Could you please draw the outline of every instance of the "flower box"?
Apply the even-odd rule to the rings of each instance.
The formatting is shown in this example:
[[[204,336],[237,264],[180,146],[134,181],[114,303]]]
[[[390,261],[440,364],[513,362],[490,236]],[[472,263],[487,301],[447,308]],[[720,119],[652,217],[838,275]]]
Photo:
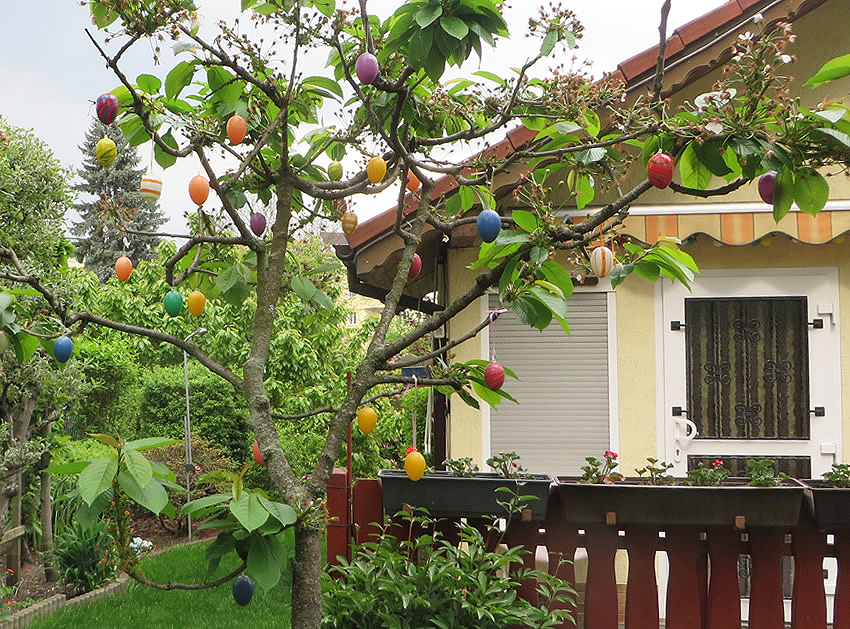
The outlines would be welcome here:
[[[499,503],[512,499],[507,492],[497,492],[496,488],[507,487],[523,496],[533,496],[537,498],[528,502],[523,512],[523,520],[544,520],[552,477],[544,474],[531,474],[521,479],[507,479],[495,473],[480,472],[471,477],[455,476],[448,472],[439,471],[423,476],[418,482],[411,481],[403,470],[380,470],[379,475],[382,485],[385,514],[392,515],[403,509],[404,505],[427,508],[431,516],[457,518],[466,517],[505,516],[505,511]]]
[[[602,524],[617,525],[652,525],[662,528],[670,525],[707,526],[729,526],[738,528],[761,527],[773,527],[788,528],[796,526],[799,520],[805,487],[799,484],[790,484],[777,487],[749,487],[745,479],[728,479],[727,484],[717,487],[670,485],[647,485],[636,479],[630,479],[612,484],[581,484],[576,478],[558,477],[558,489],[566,522],[578,525]]]
[[[808,485],[811,492],[811,505],[815,523],[818,528],[825,531],[843,529],[850,529],[850,488],[838,488],[827,485],[824,480],[807,480],[803,481]]]

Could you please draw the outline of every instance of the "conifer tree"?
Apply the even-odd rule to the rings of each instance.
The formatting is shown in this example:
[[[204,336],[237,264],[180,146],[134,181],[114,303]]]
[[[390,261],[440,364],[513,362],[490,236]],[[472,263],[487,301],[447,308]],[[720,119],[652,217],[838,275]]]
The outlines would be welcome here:
[[[135,262],[154,258],[158,238],[139,235],[132,232],[155,232],[166,220],[155,202],[144,199],[138,191],[144,170],[138,167],[141,161],[136,149],[130,146],[117,124],[105,125],[96,118],[86,133],[84,144],[79,147],[83,155],[83,168],[77,171],[81,181],[73,187],[76,191],[95,197],[74,205],[82,220],[73,225],[72,233],[78,237],[76,255],[78,261],[82,262],[103,281],[112,273],[115,260],[123,254]],[[95,145],[103,136],[112,139],[117,147],[117,158],[110,167],[102,167],[95,158]]]

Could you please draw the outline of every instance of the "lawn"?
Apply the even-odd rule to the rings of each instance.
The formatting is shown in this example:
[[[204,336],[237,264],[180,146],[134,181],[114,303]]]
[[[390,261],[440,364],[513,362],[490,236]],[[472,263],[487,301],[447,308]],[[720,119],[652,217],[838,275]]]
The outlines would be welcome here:
[[[270,626],[290,628],[290,576],[287,572],[276,587],[267,593],[257,587],[252,601],[245,608],[236,604],[231,593],[231,582],[215,588],[196,591],[162,591],[143,586],[133,581],[125,593],[93,602],[71,606],[51,616],[42,617],[28,627],[32,629],[66,629],[136,627],[148,629],[188,629],[194,627],[221,629]],[[208,544],[193,544],[178,547],[145,560],[141,567],[146,576],[157,582],[178,581],[194,583],[202,581],[206,573],[205,550]],[[224,559],[217,574],[222,575],[238,566],[235,556]]]

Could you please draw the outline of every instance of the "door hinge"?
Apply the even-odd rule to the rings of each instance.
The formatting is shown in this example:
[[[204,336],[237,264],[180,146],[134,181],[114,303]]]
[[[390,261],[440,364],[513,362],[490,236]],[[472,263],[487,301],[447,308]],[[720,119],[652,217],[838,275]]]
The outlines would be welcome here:
[[[679,331],[685,328],[686,324],[677,320],[675,320],[670,322],[670,330],[673,331]]]
[[[689,412],[686,410],[679,406],[673,406],[671,411],[673,416],[680,417],[687,414]]]
[[[807,324],[812,327],[814,329],[822,329],[824,328],[824,324],[823,319],[819,318],[815,318]]]
[[[812,414],[817,417],[824,417],[825,415],[825,407],[821,406],[817,406],[813,408],[815,409],[810,410],[808,414]]]

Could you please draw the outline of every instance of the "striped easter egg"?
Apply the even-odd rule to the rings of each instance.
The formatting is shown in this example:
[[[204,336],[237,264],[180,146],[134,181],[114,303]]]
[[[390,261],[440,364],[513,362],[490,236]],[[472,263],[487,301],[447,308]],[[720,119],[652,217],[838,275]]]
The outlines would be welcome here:
[[[591,271],[598,277],[602,278],[607,276],[613,268],[616,261],[612,250],[604,246],[598,246],[591,252],[590,261]]]
[[[113,122],[117,115],[119,107],[118,99],[112,93],[104,93],[97,98],[96,103],[96,112],[99,120],[105,124],[109,124]]]
[[[95,155],[97,160],[102,166],[107,167],[111,166],[114,162],[117,156],[117,148],[115,142],[109,138],[105,137],[97,142],[95,149]]]
[[[146,173],[142,178],[140,184],[140,193],[143,198],[152,201],[156,201],[160,196],[162,188],[162,181],[151,173]]]
[[[350,234],[356,229],[358,222],[357,216],[354,212],[348,211],[343,214],[342,221],[342,229],[345,234]]]

